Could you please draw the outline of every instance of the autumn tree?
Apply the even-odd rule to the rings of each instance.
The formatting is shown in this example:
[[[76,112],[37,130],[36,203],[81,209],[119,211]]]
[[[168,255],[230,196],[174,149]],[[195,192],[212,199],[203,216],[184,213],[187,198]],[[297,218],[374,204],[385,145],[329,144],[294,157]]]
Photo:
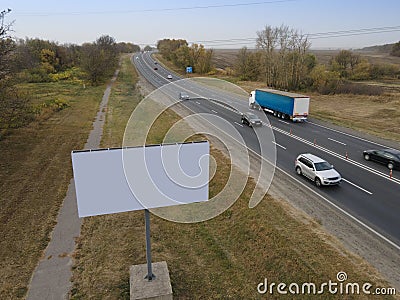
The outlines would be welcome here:
[[[311,80],[311,88],[321,93],[327,94],[328,93],[334,93],[341,81],[340,78],[340,73],[336,71],[327,70],[326,66],[321,64],[317,64],[310,72],[309,77]]]
[[[188,54],[189,56],[189,61],[192,66],[195,73],[204,74],[210,71],[211,71],[212,65],[211,67],[211,62],[213,53],[213,49],[206,50],[203,45],[196,44],[192,44],[189,48]]]
[[[353,73],[356,66],[361,62],[361,58],[358,54],[354,54],[352,51],[348,50],[342,50],[332,59],[331,64],[331,66],[334,71],[339,71],[341,75],[341,77],[345,78],[350,77]]]
[[[205,49],[204,45],[198,44],[193,44],[189,47],[187,42],[184,40],[179,39],[179,40],[164,39],[157,42],[157,48],[162,56],[166,59],[172,61],[176,66],[184,68],[188,66],[192,66],[195,73],[204,74],[212,70],[212,57],[214,53],[212,49]]]
[[[162,39],[164,40],[159,40],[157,43],[157,48],[162,56],[166,59],[173,61],[175,61],[176,60],[175,51],[184,46],[188,46],[188,44],[186,40],[178,39],[179,40],[173,39]]]
[[[396,43],[395,43],[392,48],[390,54],[390,55],[395,56],[399,56],[400,58],[400,41]]]
[[[139,52],[140,50],[140,46],[136,45],[132,43],[122,42],[118,42],[116,46],[119,53],[132,53]]]
[[[118,63],[118,53],[115,40],[111,36],[104,35],[99,38],[93,43],[87,43],[82,45],[81,52],[81,59],[80,64],[83,70],[86,72],[88,80],[94,85],[100,84],[102,82],[107,78],[112,75],[117,67]]]
[[[239,50],[234,68],[237,75],[242,80],[257,80],[261,73],[260,64],[260,57],[259,52],[252,52],[247,49],[247,47],[243,47],[243,48]]]

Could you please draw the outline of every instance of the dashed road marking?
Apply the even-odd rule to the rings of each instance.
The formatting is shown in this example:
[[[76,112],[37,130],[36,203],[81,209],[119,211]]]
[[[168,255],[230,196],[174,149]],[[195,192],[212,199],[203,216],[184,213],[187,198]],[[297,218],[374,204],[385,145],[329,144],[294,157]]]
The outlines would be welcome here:
[[[341,142],[331,138],[327,138],[332,141],[343,145],[346,146],[346,143]]]
[[[363,188],[348,180],[344,178],[342,178],[342,180],[359,189],[370,195],[372,195],[372,192],[369,191]]]
[[[274,141],[272,141],[272,143],[281,148],[285,150],[286,150],[286,147],[283,146],[279,144]]]

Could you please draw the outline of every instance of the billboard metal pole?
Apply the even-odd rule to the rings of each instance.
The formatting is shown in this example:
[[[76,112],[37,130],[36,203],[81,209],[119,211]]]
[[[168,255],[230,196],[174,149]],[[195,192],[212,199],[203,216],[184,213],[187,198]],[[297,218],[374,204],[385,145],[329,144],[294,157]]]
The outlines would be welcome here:
[[[145,209],[145,221],[146,241],[146,250],[147,266],[148,272],[146,276],[145,275],[145,279],[148,279],[148,281],[152,281],[156,277],[152,272],[152,267],[151,250],[150,231],[150,214],[148,209]]]

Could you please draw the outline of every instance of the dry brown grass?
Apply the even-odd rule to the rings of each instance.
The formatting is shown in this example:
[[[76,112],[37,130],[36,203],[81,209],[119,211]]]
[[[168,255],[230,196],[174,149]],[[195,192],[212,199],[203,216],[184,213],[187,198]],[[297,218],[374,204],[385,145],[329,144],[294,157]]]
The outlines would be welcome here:
[[[71,106],[59,112],[42,115],[40,119],[27,127],[16,130],[0,142],[0,236],[0,299],[16,299],[24,296],[32,273],[49,241],[50,233],[54,227],[58,211],[66,192],[69,181],[72,177],[71,166],[71,150],[82,148],[86,140],[104,90],[104,86],[84,88],[80,85],[69,83],[46,83],[20,86],[22,90],[28,90],[38,104],[55,98],[62,98],[69,102]]]
[[[359,131],[364,132],[387,139],[400,142],[400,93],[391,93],[378,96],[344,95],[311,95],[310,111],[310,115],[322,120],[327,120],[338,125],[355,129]]]
[[[301,214],[291,212],[291,207],[267,196],[255,209],[248,209],[248,201],[255,183],[250,179],[245,190],[238,201],[228,210],[216,218],[202,223],[192,224],[181,224],[170,222],[155,216],[151,216],[152,251],[153,261],[167,261],[175,299],[255,299],[262,298],[257,292],[257,286],[265,277],[274,282],[298,283],[314,281],[318,283],[335,279],[338,271],[346,271],[352,282],[361,282],[370,281],[381,286],[388,286],[374,277],[375,272],[359,258],[353,256],[340,247],[333,238],[315,233],[321,231],[321,225],[311,220],[297,219]],[[144,216],[142,211],[85,218],[75,257],[72,299],[129,299],[129,265],[146,263],[145,253]],[[216,180],[210,187],[210,195],[217,193],[229,175],[230,161],[219,151],[211,148],[211,153],[218,163]],[[110,99],[107,120],[116,120],[127,121],[129,113],[133,108],[131,103],[123,102],[123,97],[113,94]],[[158,143],[162,132],[166,132],[170,125],[180,118],[169,110],[164,116],[160,117],[148,140],[149,143]],[[120,146],[122,141],[121,127],[107,121],[106,134],[102,142],[104,146]],[[122,82],[118,79],[116,86],[121,96],[126,91],[134,91],[133,85],[136,81],[133,75],[133,81]],[[346,299],[346,297],[324,294],[324,299]],[[310,295],[298,296],[299,299],[310,299]],[[134,72],[128,68],[120,72]],[[121,105],[120,110],[114,108]]]

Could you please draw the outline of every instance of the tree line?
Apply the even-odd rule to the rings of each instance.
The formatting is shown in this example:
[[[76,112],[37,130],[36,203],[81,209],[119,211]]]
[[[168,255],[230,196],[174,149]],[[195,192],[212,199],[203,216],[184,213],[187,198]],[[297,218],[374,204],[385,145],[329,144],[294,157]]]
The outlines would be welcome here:
[[[85,43],[81,45],[69,44],[60,45],[59,43],[38,39],[20,39],[15,41],[13,47],[13,59],[12,64],[13,72],[22,80],[28,82],[50,82],[62,78],[61,73],[75,68],[82,71],[81,78],[91,84],[96,85],[101,83],[108,78],[114,72],[118,62],[118,57],[120,53],[128,53],[140,51],[140,47],[130,43],[117,43],[113,37],[105,35],[100,37],[95,41],[91,43]],[[69,79],[64,77],[63,79]]]
[[[0,18],[0,138],[7,130],[25,125],[33,119],[35,112],[30,103],[30,96],[23,93],[18,87],[18,83],[48,82],[64,80],[74,80],[80,83],[86,83],[94,85],[98,85],[108,80],[118,66],[119,54],[136,52],[140,51],[140,47],[131,43],[117,43],[113,37],[106,35],[101,36],[93,42],[81,45],[69,44],[60,44],[55,42],[39,39],[14,39],[11,35],[13,22],[7,23],[5,19],[11,10],[1,11]]]
[[[386,77],[398,78],[400,74],[399,66],[388,64],[371,64],[365,59],[349,50],[341,50],[337,55],[333,56],[328,65],[319,64],[314,54],[309,51],[311,44],[305,35],[298,31],[287,26],[273,27],[268,25],[261,31],[257,32],[256,50],[248,50],[245,46],[238,53],[234,68],[236,75],[242,80],[262,81],[269,87],[286,90],[314,90],[324,93],[332,93],[346,91],[352,86],[349,80],[365,80]],[[367,88],[364,93],[376,93],[378,88]],[[360,88],[356,92],[362,92]],[[397,47],[393,47],[395,52]]]
[[[209,72],[213,69],[212,63],[213,51],[212,49],[205,49],[203,45],[199,44],[193,44],[189,46],[187,41],[182,39],[174,40],[176,39],[164,39],[157,42],[157,48],[160,54],[166,59],[172,62],[177,66],[181,68],[192,67],[193,72],[200,74],[205,74]]]

